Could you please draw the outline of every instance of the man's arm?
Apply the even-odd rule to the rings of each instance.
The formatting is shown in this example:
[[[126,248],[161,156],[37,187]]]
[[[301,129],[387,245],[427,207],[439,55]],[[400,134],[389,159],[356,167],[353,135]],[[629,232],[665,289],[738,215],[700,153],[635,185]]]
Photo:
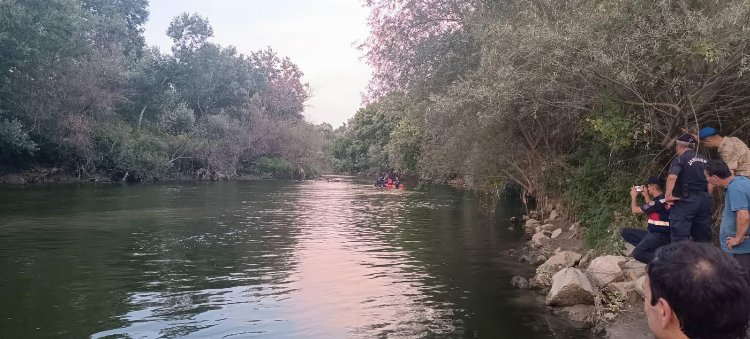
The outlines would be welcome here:
[[[640,206],[637,203],[637,198],[638,192],[633,188],[631,188],[631,194],[630,192],[631,200],[631,212],[634,214],[642,214],[644,213]]]
[[[736,235],[733,237],[729,237],[725,240],[730,251],[735,246],[737,246],[743,243],[747,234],[748,228],[750,224],[750,214],[747,209],[736,210]]]
[[[673,192],[677,179],[677,175],[675,174],[669,174],[667,178],[666,184],[666,188],[665,197],[668,202],[673,202],[671,201],[679,200],[672,196]]]

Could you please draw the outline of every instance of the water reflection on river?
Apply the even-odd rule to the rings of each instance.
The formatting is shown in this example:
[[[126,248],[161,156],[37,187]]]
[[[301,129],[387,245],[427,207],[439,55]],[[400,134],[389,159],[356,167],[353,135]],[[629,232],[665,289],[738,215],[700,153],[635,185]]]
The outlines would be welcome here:
[[[256,336],[283,338],[403,337],[579,338],[583,333],[546,314],[539,301],[510,287],[510,277],[530,269],[501,257],[503,250],[517,246],[522,233],[503,220],[518,212],[518,206],[509,203],[499,207],[495,216],[488,216],[471,194],[436,186],[419,192],[378,190],[363,182],[295,182],[259,181],[232,183],[169,184],[126,186],[63,185],[40,187],[0,187],[0,338],[55,337],[167,338],[178,337],[237,338]]]

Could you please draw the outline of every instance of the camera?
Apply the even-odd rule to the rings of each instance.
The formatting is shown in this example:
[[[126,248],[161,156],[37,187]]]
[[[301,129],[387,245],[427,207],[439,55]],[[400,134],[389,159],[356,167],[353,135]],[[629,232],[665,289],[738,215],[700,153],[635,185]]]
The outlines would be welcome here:
[[[640,185],[635,185],[637,186],[633,186],[633,189],[638,192],[642,192],[644,190],[644,186]]]

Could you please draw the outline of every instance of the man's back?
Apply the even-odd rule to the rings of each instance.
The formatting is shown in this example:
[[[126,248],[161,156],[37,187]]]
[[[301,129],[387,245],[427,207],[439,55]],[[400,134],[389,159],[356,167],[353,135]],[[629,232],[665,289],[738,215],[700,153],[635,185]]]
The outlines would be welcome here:
[[[750,177],[750,150],[744,142],[738,138],[734,137],[724,137],[721,146],[718,148],[722,158],[727,164],[731,170],[733,170],[735,174],[747,177]]]

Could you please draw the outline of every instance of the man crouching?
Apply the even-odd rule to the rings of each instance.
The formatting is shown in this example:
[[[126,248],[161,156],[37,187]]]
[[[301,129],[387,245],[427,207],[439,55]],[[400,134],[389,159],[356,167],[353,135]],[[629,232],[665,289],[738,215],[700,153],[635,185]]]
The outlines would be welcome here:
[[[647,230],[632,228],[622,228],[621,233],[624,240],[635,246],[632,255],[638,261],[648,264],[654,257],[656,250],[660,247],[671,243],[669,220],[669,207],[666,203],[664,196],[664,181],[656,177],[650,177],[646,187],[640,186],[633,187],[630,192],[631,202],[631,210],[633,214],[646,214],[648,218]],[[637,197],[639,193],[643,196],[645,203],[640,205],[637,201]]]

